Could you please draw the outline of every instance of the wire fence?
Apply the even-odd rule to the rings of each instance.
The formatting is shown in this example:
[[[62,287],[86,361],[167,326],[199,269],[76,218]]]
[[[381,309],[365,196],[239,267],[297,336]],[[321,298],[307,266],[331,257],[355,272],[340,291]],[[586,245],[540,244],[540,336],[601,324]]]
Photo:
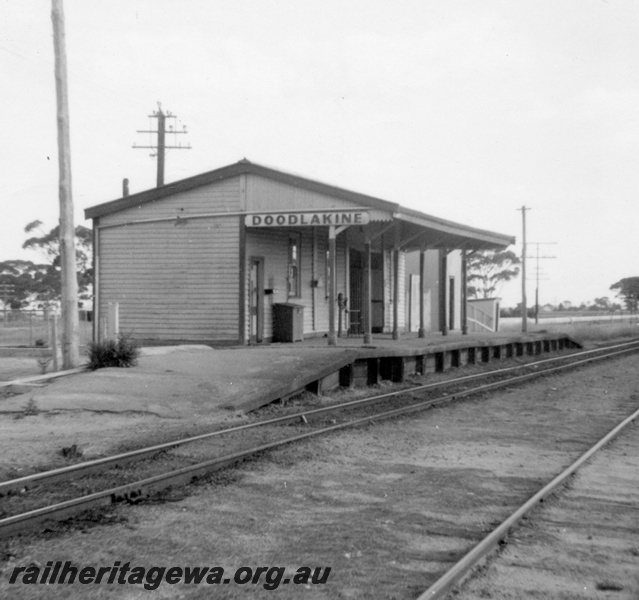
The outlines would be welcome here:
[[[55,311],[35,310],[6,310],[0,312],[0,346],[9,347],[52,347],[52,337],[53,333],[52,320],[61,318]],[[80,310],[79,315],[79,325],[80,345],[87,345],[92,339],[92,311]],[[61,327],[57,326],[58,332]]]

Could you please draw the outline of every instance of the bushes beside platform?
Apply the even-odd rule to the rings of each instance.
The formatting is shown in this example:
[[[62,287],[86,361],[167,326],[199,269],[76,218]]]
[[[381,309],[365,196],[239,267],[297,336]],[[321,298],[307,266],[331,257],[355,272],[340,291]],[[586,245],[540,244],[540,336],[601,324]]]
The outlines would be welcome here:
[[[88,347],[88,355],[89,361],[87,365],[89,369],[94,370],[107,367],[123,367],[128,368],[136,365],[139,354],[139,347],[137,343],[129,337],[125,335],[119,335],[117,340],[108,340],[97,343],[90,343]]]

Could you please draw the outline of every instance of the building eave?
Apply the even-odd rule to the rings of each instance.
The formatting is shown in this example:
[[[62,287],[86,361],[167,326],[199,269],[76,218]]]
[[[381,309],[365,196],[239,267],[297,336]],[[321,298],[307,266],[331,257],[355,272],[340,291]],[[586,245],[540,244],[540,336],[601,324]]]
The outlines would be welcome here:
[[[395,215],[397,220],[424,229],[423,239],[415,236],[414,244],[415,248],[424,245],[431,248],[439,248],[477,250],[503,249],[515,243],[516,237],[472,227],[428,215],[408,208],[400,207]]]
[[[501,249],[515,243],[515,237],[471,227],[442,219],[411,209],[400,206],[399,204],[261,165],[243,159],[236,163],[148,190],[100,204],[86,209],[85,218],[94,219],[149,203],[155,202],[180,193],[242,175],[252,175],[265,178],[312,192],[328,196],[361,206],[382,211],[388,215],[388,220],[393,219],[411,229],[411,240],[406,247],[407,251],[425,245],[431,248],[461,248],[473,250]]]

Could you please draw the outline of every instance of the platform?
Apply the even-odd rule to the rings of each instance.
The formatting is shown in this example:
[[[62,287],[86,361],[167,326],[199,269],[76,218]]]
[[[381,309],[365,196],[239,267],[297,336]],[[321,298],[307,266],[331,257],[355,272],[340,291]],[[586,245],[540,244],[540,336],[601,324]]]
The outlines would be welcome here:
[[[0,434],[3,463],[0,467],[0,478],[11,478],[25,468],[33,469],[44,462],[59,466],[66,464],[61,450],[75,444],[87,459],[208,431],[215,428],[251,423],[249,412],[280,399],[288,399],[305,392],[320,394],[338,387],[361,387],[385,381],[403,381],[414,373],[429,374],[470,363],[492,363],[506,358],[571,348],[579,345],[566,335],[534,334],[527,336],[508,335],[478,336],[432,336],[422,339],[407,336],[397,341],[377,335],[374,344],[365,347],[358,338],[339,339],[336,346],[328,346],[326,339],[320,338],[303,342],[220,349],[197,345],[144,348],[135,368],[110,368],[66,374],[58,373],[52,378],[24,373],[22,381],[0,381]],[[39,370],[36,358],[9,359],[0,357],[0,380],[6,363],[14,361],[30,363],[36,374]],[[6,374],[15,373],[10,367]]]
[[[347,336],[339,337],[335,346],[328,346],[326,338],[317,337],[290,344],[272,344],[262,347],[271,349],[296,347],[300,350],[311,348],[323,349],[328,355],[333,351],[348,351],[347,362],[330,373],[325,369],[317,370],[317,379],[306,383],[304,389],[319,393],[339,387],[363,387],[377,384],[383,380],[401,382],[408,376],[440,372],[470,364],[484,364],[494,361],[526,355],[536,355],[571,348],[581,348],[580,344],[566,334],[548,333],[515,334],[509,333],[492,333],[464,335],[457,333],[445,335],[434,333],[421,338],[416,334],[403,334],[399,340],[394,340],[390,334],[377,334],[371,344],[364,344],[363,337]],[[285,398],[303,391],[299,388],[281,395]]]
[[[321,394],[339,387],[366,387],[383,381],[400,382],[410,375],[441,372],[468,364],[486,363],[524,355],[534,355],[580,346],[565,334],[536,333],[525,335],[502,334],[430,335],[424,338],[406,334],[399,340],[392,340],[390,335],[377,335],[372,344],[363,344],[363,338],[348,337],[338,338],[336,346],[328,346],[326,338],[312,338],[301,342],[218,349],[202,346],[188,346],[143,348],[138,367],[130,369],[103,369],[60,378],[43,388],[39,386],[28,394],[46,410],[148,411],[169,418],[183,418],[203,416],[214,408],[248,412],[277,400],[286,399],[305,391]],[[22,389],[19,382],[0,382],[0,392]],[[29,385],[47,382],[46,377],[29,378]],[[24,403],[5,399],[3,408]]]

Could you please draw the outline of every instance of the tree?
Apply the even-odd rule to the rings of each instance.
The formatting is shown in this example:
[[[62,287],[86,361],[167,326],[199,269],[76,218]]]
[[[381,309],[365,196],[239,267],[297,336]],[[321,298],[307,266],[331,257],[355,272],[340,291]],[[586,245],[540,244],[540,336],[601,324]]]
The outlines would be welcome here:
[[[522,303],[517,303],[516,307],[506,308],[500,307],[500,317],[509,318],[521,318],[522,314]],[[535,314],[535,307],[527,308],[527,316],[530,318],[534,318]]]
[[[609,311],[613,309],[613,305],[608,297],[599,297],[594,299],[593,304],[589,308],[589,310],[605,311]]]
[[[0,264],[0,282],[14,284],[22,293],[16,296],[16,302],[23,306],[28,300],[35,300],[47,306],[60,300],[61,288],[59,225],[47,232],[42,229],[42,222],[37,220],[28,224],[25,228],[25,232],[39,234],[26,239],[22,248],[40,251],[46,262],[42,264],[36,264],[30,261],[6,261]],[[76,259],[79,291],[82,299],[90,299],[93,278],[92,259],[92,230],[79,225],[75,230],[76,240]]]
[[[40,280],[46,275],[47,265],[39,265],[30,261],[20,260],[10,260],[0,262],[0,285],[7,286],[10,292],[3,294],[2,301],[7,303],[5,304],[13,309],[20,309],[28,302],[30,298],[40,286]]]
[[[627,309],[633,313],[637,311],[639,300],[639,277],[635,276],[622,279],[610,287],[611,290],[616,292],[618,297],[622,299]]]
[[[469,296],[475,298],[492,298],[502,286],[520,273],[518,265],[521,261],[513,251],[490,251],[473,253],[468,260],[468,274],[467,278],[468,286],[467,291]]]
[[[619,306],[612,303],[608,296],[603,296],[600,298],[595,298],[592,304],[588,308],[588,310],[611,311],[615,310],[615,306]]]

